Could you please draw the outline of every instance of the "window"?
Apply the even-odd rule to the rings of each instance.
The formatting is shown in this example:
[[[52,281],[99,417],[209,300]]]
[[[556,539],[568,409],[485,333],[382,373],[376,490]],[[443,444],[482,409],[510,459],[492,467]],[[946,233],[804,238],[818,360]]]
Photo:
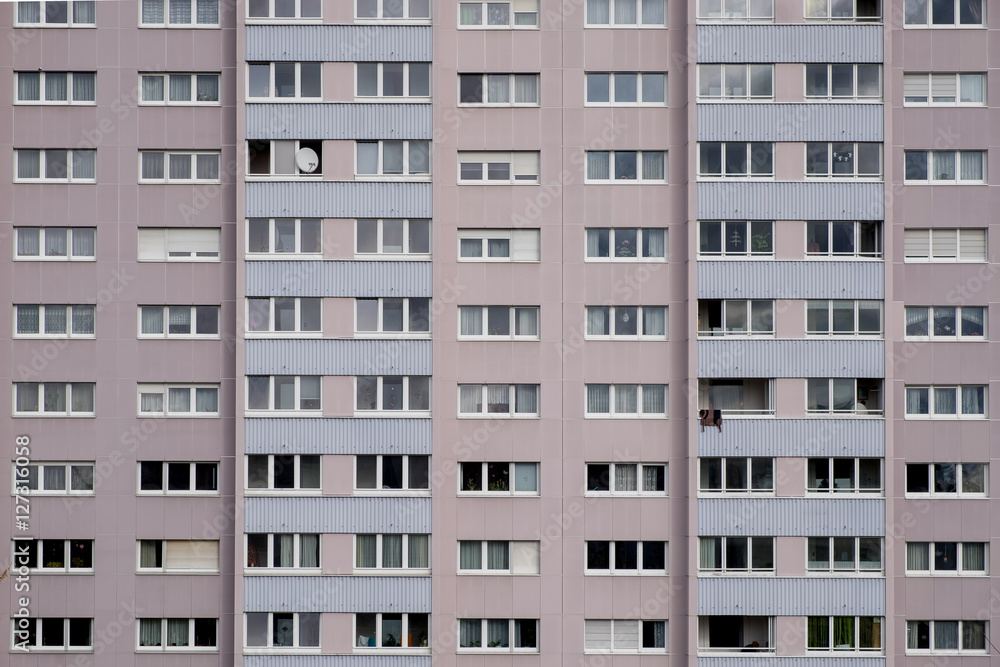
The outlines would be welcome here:
[[[306,411],[318,411],[322,410],[321,389],[322,376],[297,376],[285,375],[265,376],[247,375],[247,411],[259,410]]]
[[[586,4],[586,27],[602,26],[615,27],[666,27],[666,21],[665,0],[589,0]]]
[[[459,493],[473,492],[506,495],[539,495],[538,462],[461,462]]]
[[[907,621],[907,639],[906,652],[947,653],[975,653],[979,654],[988,653],[986,634],[988,622],[980,620],[929,620],[927,621]]]
[[[586,416],[591,417],[642,417],[667,418],[667,406],[666,402],[667,386],[663,384],[586,384]]]
[[[982,73],[904,73],[903,84],[904,106],[986,106],[986,75]]]
[[[587,463],[586,468],[586,485],[585,494],[590,495],[602,495],[606,494],[615,496],[652,495],[662,496],[667,494],[667,464],[642,464],[617,462],[619,463]]]
[[[429,534],[357,534],[355,538],[355,569],[430,570],[429,554]]]
[[[774,257],[773,221],[699,221],[699,258],[710,257]]]
[[[219,385],[184,385],[138,384],[138,416],[183,417],[219,417]]]
[[[24,618],[12,619],[13,635],[13,649],[43,652],[63,651],[76,652],[93,652],[93,618]]]
[[[698,76],[698,93],[699,101],[718,100],[764,100],[773,101],[774,97],[773,81],[774,71],[774,64],[699,64],[697,72]]]
[[[699,537],[699,571],[723,573],[774,572],[774,537]]]
[[[905,311],[905,335],[906,339],[954,340],[986,341],[987,308],[982,307],[943,307],[918,307],[906,306]]]
[[[833,21],[860,21],[870,22],[879,21],[881,17],[881,0],[806,0],[805,7],[805,19],[825,19]]]
[[[699,178],[767,178],[774,176],[773,163],[773,143],[744,143],[738,142],[716,143],[699,142]]]
[[[540,260],[540,229],[458,229],[459,249],[459,261],[483,261],[506,262],[531,261],[536,262]]]
[[[586,261],[653,261],[666,259],[667,229],[610,228],[586,228]]]
[[[249,19],[305,20],[322,18],[322,0],[248,0],[247,5],[247,15]]]
[[[284,334],[301,333],[318,333],[322,331],[322,299],[317,297],[276,297],[272,298],[246,298],[247,306],[246,328],[248,333],[280,333]]]
[[[512,1],[459,2],[459,28],[512,29],[536,29],[538,25],[538,0],[510,0]]]
[[[356,141],[357,158],[356,171],[357,176],[425,176],[430,174],[430,142],[410,140],[404,141],[387,140],[383,141]]]
[[[459,74],[459,105],[494,106],[539,106],[539,74]]]
[[[806,493],[840,493],[880,494],[882,490],[882,461],[877,458],[808,458],[807,463]]]
[[[698,7],[697,14],[698,20],[743,22],[764,21],[772,21],[774,16],[773,0],[715,0],[698,0]]]
[[[16,167],[15,182],[36,182],[43,181],[96,183],[96,149],[49,149],[15,149]]]
[[[666,339],[667,335],[666,306],[587,306],[586,311],[586,338],[611,339],[644,339],[649,338]]]
[[[279,455],[251,454],[246,457],[246,490],[296,490],[319,491],[321,487],[321,455]]]
[[[277,648],[281,649],[298,648],[320,648],[320,613],[245,612],[246,648]]]
[[[988,542],[906,542],[906,572],[908,576],[924,574],[939,576],[958,575],[985,576],[988,572]]]
[[[221,249],[221,230],[217,228],[139,228],[138,233],[138,261],[219,261]]]
[[[96,102],[95,72],[50,72],[38,71],[34,72],[15,72],[17,89],[16,103],[59,104],[92,104]]]
[[[25,566],[36,573],[55,573],[92,572],[94,565],[94,540],[32,539],[14,539],[13,543],[14,549],[14,560],[12,564],[17,568]]]
[[[322,256],[323,246],[322,220],[318,218],[249,218],[247,222],[247,252],[251,259],[255,255],[311,255]]]
[[[712,336],[774,336],[774,300],[731,300],[699,300],[698,333],[699,337]]]
[[[430,333],[430,298],[355,298],[356,309],[355,330],[358,334],[386,333]]]
[[[737,457],[723,458],[701,457],[700,462],[699,491],[709,493],[770,493],[774,491],[774,460],[770,458],[755,458]]]
[[[540,541],[469,541],[459,540],[458,574],[540,574]]]
[[[14,383],[15,397],[14,416],[33,416],[56,417],[60,416],[79,417],[91,417],[95,415],[95,405],[96,383],[70,383],[48,382],[46,383]]]
[[[806,334],[824,336],[880,336],[882,332],[882,302],[875,300],[806,300]]]
[[[219,100],[220,73],[140,73],[140,105],[219,105]]]
[[[137,540],[138,556],[138,569],[140,573],[150,571],[165,573],[219,572],[219,540]]]
[[[145,652],[154,650],[171,651],[216,651],[218,647],[217,639],[218,627],[218,620],[214,618],[139,618],[138,623],[138,651]]]
[[[865,572],[882,573],[882,537],[809,537],[807,543],[807,571],[812,572]]]
[[[806,617],[807,633],[807,651],[881,651],[883,646],[882,637],[882,617],[856,617],[852,616],[822,617],[811,617]]]
[[[966,385],[964,386],[932,386],[928,387],[906,386],[906,419],[986,419],[987,387],[983,385]]]
[[[540,392],[540,384],[459,384],[459,416],[472,417],[518,417],[534,418],[540,416],[539,396]]]
[[[935,229],[904,229],[904,262],[987,262],[987,233],[985,228],[956,229],[933,228]]]
[[[16,238],[15,259],[22,260],[67,261],[93,261],[95,257],[96,228],[88,227],[15,227]]]
[[[429,614],[423,613],[356,613],[355,618],[355,626],[356,648],[400,649],[405,648],[428,647]]]
[[[220,183],[220,152],[188,152],[140,151],[140,183]]]
[[[589,72],[585,74],[586,88],[586,106],[664,106],[667,101],[666,72],[601,72],[595,73]]]
[[[356,381],[356,411],[361,412],[373,411],[384,412],[412,411],[423,412],[430,412],[430,376],[357,376]]]
[[[605,653],[654,652],[665,653],[667,649],[666,620],[596,620],[586,619],[585,624],[584,653]]]
[[[941,27],[950,28],[973,27],[985,27],[984,13],[986,0],[905,0],[904,11],[904,27]]]
[[[431,98],[430,78],[430,63],[400,63],[396,62],[376,63],[360,63],[356,64],[356,97],[417,98]]]
[[[323,175],[323,142],[319,140],[255,140],[247,142],[247,176],[315,177]]]
[[[882,409],[880,397],[882,381],[875,379],[831,378],[807,378],[806,409],[807,414],[840,414],[861,416],[867,414],[881,417]]]
[[[586,181],[592,183],[619,183],[623,181],[666,183],[666,151],[586,151]]]
[[[356,255],[378,254],[387,255],[408,255],[415,254],[430,255],[430,220],[382,219],[357,219],[356,224]]]
[[[421,20],[430,19],[430,0],[357,0],[355,15],[357,19],[386,20]]]
[[[986,151],[933,151],[905,150],[904,155],[904,181],[910,183],[949,184],[986,184],[985,168]]]
[[[881,84],[881,66],[877,64],[805,64],[805,100],[810,101],[878,101],[882,99]]]
[[[989,497],[988,479],[988,463],[906,463],[906,495],[925,495],[951,497]]]
[[[217,495],[219,491],[219,464],[215,462],[186,462],[139,461],[138,466],[138,495],[167,495],[184,494]]]
[[[423,455],[356,455],[355,460],[355,489],[363,491],[429,491],[429,456]]]
[[[538,184],[540,179],[540,152],[478,152],[458,151],[459,169],[458,183],[499,184]]]
[[[219,338],[219,306],[139,306],[139,337],[166,338]]]
[[[66,0],[22,0],[17,2],[17,10],[15,26],[27,26],[65,28],[95,27],[96,0],[76,0],[70,2]]]
[[[141,12],[140,27],[193,28],[197,27],[210,28],[219,28],[219,0],[161,0],[140,0]]]
[[[95,317],[96,307],[92,305],[53,305],[21,304],[15,305],[16,337],[47,337],[74,338],[78,337],[93,338],[95,334]]]
[[[26,465],[15,464],[13,468],[14,478],[14,485],[19,495],[94,495],[94,463],[74,463],[48,462],[46,463],[33,463]]]
[[[320,534],[285,534],[247,533],[246,538],[247,559],[245,568],[269,568],[320,569]]]
[[[806,221],[806,256],[813,257],[881,258],[882,254],[882,221]]]
[[[830,178],[861,178],[865,179],[880,178],[882,174],[881,144],[877,143],[806,143],[806,162],[805,175],[809,177]]]
[[[322,62],[284,62],[262,63],[248,62],[247,99],[322,99]]]
[[[474,649],[478,651],[503,652],[520,652],[539,653],[538,634],[538,621],[534,619],[459,619],[459,639],[458,648],[460,653],[465,649]]]
[[[539,339],[539,306],[523,307],[499,306],[459,306],[459,338]]]
[[[586,545],[586,569],[588,574],[667,574],[667,543],[662,541],[601,541],[587,540]]]

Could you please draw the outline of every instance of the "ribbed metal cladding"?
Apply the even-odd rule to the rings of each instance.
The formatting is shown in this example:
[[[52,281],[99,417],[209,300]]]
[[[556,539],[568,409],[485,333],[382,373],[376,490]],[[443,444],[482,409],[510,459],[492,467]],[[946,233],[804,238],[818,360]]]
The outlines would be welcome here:
[[[773,261],[706,260],[697,262],[698,299],[884,299],[884,266],[882,262],[797,260],[793,261]]]
[[[884,616],[886,606],[885,578],[757,577],[698,577],[698,615],[731,615],[824,616],[845,615]]]
[[[298,104],[246,104],[246,128],[247,139],[311,139],[334,140],[367,139],[430,139],[433,133],[431,104],[368,104],[364,103]]]
[[[760,655],[736,657],[697,657],[697,667],[846,667],[886,667],[886,658],[836,656],[832,657],[787,656],[777,656],[762,654]],[[245,661],[249,667],[250,663]]]
[[[707,536],[883,536],[885,532],[885,501],[880,498],[847,498],[843,497],[805,498],[771,498],[698,498],[698,535]]]
[[[284,296],[327,297],[430,297],[432,290],[432,264],[428,262],[331,261],[246,261],[246,297]]]
[[[833,339],[827,338],[803,339],[732,339],[721,337],[717,339],[697,340],[697,365],[699,378],[828,378],[884,378],[884,340]]]
[[[245,532],[373,533],[429,533],[431,524],[431,498],[351,497],[249,497],[244,500]]]
[[[422,612],[429,613],[431,609],[431,577],[309,576],[244,576],[244,611],[299,612]]]
[[[775,182],[771,181],[720,181],[698,183],[698,219],[706,220],[882,220],[884,216],[884,187],[883,183],[828,181]]]
[[[292,374],[325,375],[431,375],[431,340],[376,340],[324,339],[290,340],[290,339],[246,340],[246,373],[252,375]]]
[[[786,419],[747,418],[743,419],[724,419],[721,431],[713,427],[699,428],[698,439],[698,455],[708,457],[738,456],[797,457],[883,457],[885,453],[885,424],[883,419],[832,418]]]
[[[432,60],[432,28],[428,26],[310,25],[249,25],[245,27],[246,41],[246,61],[259,61],[394,62],[428,62]]]
[[[432,185],[428,182],[385,182],[304,180],[298,181],[268,181],[246,182],[245,187],[247,217],[404,218],[430,218],[432,213],[431,194]]]
[[[883,59],[883,25],[818,24],[742,25],[708,25],[697,25],[697,60],[701,63],[880,63]]]
[[[431,667],[432,656],[382,655],[249,655],[245,654],[242,658],[243,667]]]
[[[244,450],[247,454],[270,453],[293,454],[430,454],[432,447],[431,419],[339,418],[246,418],[245,422]]]
[[[844,141],[883,142],[883,104],[831,104],[703,103],[697,105],[697,141],[819,142]]]

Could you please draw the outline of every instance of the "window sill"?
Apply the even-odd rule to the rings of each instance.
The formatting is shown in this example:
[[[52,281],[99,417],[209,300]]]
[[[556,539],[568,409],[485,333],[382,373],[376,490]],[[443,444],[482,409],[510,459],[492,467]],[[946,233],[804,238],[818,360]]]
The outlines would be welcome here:
[[[987,263],[987,259],[970,259],[948,258],[924,258],[904,257],[904,263],[911,264],[983,264]]]
[[[741,175],[728,176],[708,175],[697,174],[696,181],[700,183],[713,182],[721,182],[725,183],[740,182],[775,182],[776,180],[773,174],[769,175],[751,175],[747,176]]]
[[[592,655],[667,655],[668,651],[665,649],[585,649],[583,654]]]
[[[595,570],[585,570],[584,577],[665,577],[670,575],[665,571],[641,571],[631,570],[617,571]]]
[[[713,332],[708,332],[698,331],[696,337],[700,340],[712,340],[718,338],[728,339],[747,340],[768,339],[773,340],[777,339],[774,332],[764,333],[732,332],[725,331]]]
[[[147,491],[136,491],[136,497],[151,497],[155,498],[172,497],[180,497],[191,498],[195,497],[206,498],[220,497],[219,491],[212,492],[204,491]]]
[[[428,647],[398,647],[394,648],[388,647],[358,647],[353,647],[354,654],[361,655],[430,655],[432,650]]]
[[[221,28],[220,24],[186,24],[182,25],[172,24],[146,24],[140,23],[138,26],[139,29],[158,29],[181,30],[187,29],[192,30],[220,30]]]
[[[186,647],[172,646],[166,647],[158,646],[140,646],[135,648],[136,653],[146,654],[147,653],[174,653],[197,654],[204,654],[219,653],[218,647]]]
[[[96,257],[76,257],[54,256],[16,256],[13,261],[18,262],[40,261],[57,262],[92,262],[96,261]]]
[[[165,185],[222,185],[221,179],[217,179],[211,180],[207,179],[203,180],[195,179],[138,179],[138,185],[160,184]]]
[[[407,568],[359,568],[355,567],[353,570],[353,575],[358,576],[386,576],[399,577],[414,576],[425,577],[431,575],[431,568],[415,568],[411,569]]]
[[[291,653],[295,654],[312,655],[319,655],[321,651],[320,647],[298,647],[294,646],[284,647],[250,647],[244,646],[242,652],[247,655],[283,655]]]
[[[904,24],[902,28],[909,30],[944,30],[948,29],[967,30],[985,30],[988,26],[981,24],[970,25],[966,24]]]
[[[276,331],[271,331],[267,332],[244,332],[244,337],[246,340],[263,339],[323,339],[323,332],[302,332],[290,331],[286,332]]]
[[[21,106],[31,107],[40,106],[53,106],[62,107],[66,106],[97,107],[96,101],[69,101],[39,100],[13,100],[14,107]]]
[[[697,254],[697,261],[774,261],[776,258],[773,253],[765,255],[761,254],[739,254],[741,255],[734,254],[730,255],[720,254]]]
[[[15,177],[12,181],[16,184],[46,184],[50,185],[55,184],[96,184],[98,179],[66,179],[30,178],[23,178]]]
[[[491,31],[514,30],[540,30],[538,24],[521,26],[519,25],[479,25],[458,25],[457,30],[487,30]]]
[[[883,104],[883,100],[881,97],[877,98],[853,98],[841,97],[833,98],[811,97],[805,96],[803,100],[805,104],[870,104],[874,105]]]
[[[665,414],[599,414],[585,413],[584,418],[587,419],[600,419],[621,420],[625,419],[640,420],[652,420],[656,419],[665,420],[670,418]]]
[[[906,571],[904,576],[915,578],[948,577],[954,578],[957,577],[988,577],[990,573],[985,571],[971,572],[939,571]]]
[[[669,107],[666,102],[585,102],[584,107],[587,108],[644,108],[661,109]]]
[[[137,413],[137,418],[168,419],[184,419],[188,418],[199,419],[216,419],[220,417],[220,413],[190,413],[176,414],[154,413]]]
[[[72,24],[63,24],[41,23],[31,24],[33,23],[15,23],[13,27],[15,28],[30,29],[96,29],[96,24],[82,24],[78,25]]]
[[[477,576],[496,577],[529,576],[540,576],[540,573],[536,572],[514,572],[507,570],[459,570],[456,576],[463,577]]]
[[[243,571],[244,576],[320,576],[326,574],[319,568],[278,568],[250,567],[244,566]]]
[[[734,104],[772,104],[776,102],[773,96],[766,98],[750,98],[728,97],[698,97],[695,101],[699,104],[718,104],[723,103]]]
[[[317,410],[292,410],[274,409],[262,410],[245,408],[243,414],[247,418],[260,417],[279,417],[298,418],[323,417],[324,413],[321,409]]]
[[[471,109],[475,108],[482,109],[498,109],[521,108],[540,108],[540,103],[487,103],[465,102],[461,102],[457,104],[457,108],[467,108]]]
[[[703,570],[699,569],[697,575],[700,578],[738,578],[761,577],[772,577],[776,576],[775,570],[745,570],[729,571]]]
[[[497,413],[477,413],[475,414],[461,413],[456,414],[456,419],[496,419],[531,420],[535,420],[540,419],[540,414],[525,414]]]
[[[432,182],[432,176],[428,174],[419,174],[413,175],[401,174],[355,174],[354,182],[425,182],[429,183]]]
[[[93,334],[14,334],[13,338],[16,340],[20,339],[27,340],[95,340],[97,335]]]
[[[70,414],[66,413],[40,412],[22,412],[20,413],[16,412],[12,414],[12,418],[59,418],[82,419],[91,419],[96,418],[96,413],[91,413]]]
[[[22,494],[10,494],[11,496],[18,495],[22,495],[34,497],[50,498],[55,497],[72,497],[76,498],[83,497],[93,497],[96,495],[95,491],[77,491],[73,492],[69,491],[46,491],[30,490],[26,493]]]
[[[171,340],[194,341],[213,341],[221,340],[221,335],[217,334],[212,335],[200,334],[170,334],[166,335],[160,334],[137,334],[137,340]]]
[[[380,332],[356,331],[352,338],[358,340],[363,339],[372,340],[427,340],[431,339],[431,332]]]
[[[804,182],[826,182],[830,183],[843,182],[876,183],[884,183],[884,178],[882,175],[874,176],[862,176],[846,175],[840,176],[816,175],[806,174]]]
[[[419,18],[387,18],[355,17],[353,22],[357,25],[432,25],[432,19],[423,17]]]
[[[29,647],[27,650],[28,653],[35,653],[39,654],[44,653],[66,653],[89,654],[93,654],[95,650],[91,647],[72,647],[68,648],[62,647]],[[19,645],[15,638],[14,644],[10,652],[13,653],[22,652],[17,647]]]
[[[586,257],[584,262],[597,264],[628,263],[655,263],[666,264],[668,260],[664,257]]]
[[[983,343],[989,342],[988,336],[904,336],[904,341],[925,342],[960,342]]]
[[[387,411],[373,410],[355,410],[352,416],[356,418],[365,418],[369,417],[378,418],[431,418],[432,415],[430,410],[420,411],[386,410]]]
[[[458,497],[472,498],[489,497],[493,498],[514,497],[540,497],[539,491],[482,491],[460,490],[456,493]]]
[[[536,648],[504,648],[498,647],[494,648],[472,647],[460,647],[456,649],[458,654],[479,654],[483,655],[498,654],[538,654],[540,651]]]
[[[323,17],[303,17],[299,18],[287,17],[249,17],[245,19],[246,25],[323,25]]]
[[[965,181],[933,180],[905,180],[904,178],[903,184],[907,186],[984,186],[989,184],[985,181]]]
[[[587,29],[601,29],[608,30],[613,29],[636,30],[646,29],[659,30],[666,30],[669,26],[658,24],[589,24],[585,23],[584,28]]]
[[[665,498],[670,496],[666,491],[632,492],[592,491],[588,490],[584,492],[584,497],[599,498]]]
[[[637,185],[664,185],[668,184],[668,180],[657,180],[635,179],[626,178],[620,179],[606,179],[602,180],[590,179],[584,178],[584,185],[614,185],[618,186]]]
[[[739,498],[754,497],[771,498],[775,497],[775,492],[773,489],[769,490],[740,491],[732,490],[727,491],[717,490],[719,491],[699,489],[696,497],[709,499],[714,498]]]
[[[157,570],[151,569],[147,570],[143,569],[136,569],[136,576],[172,576],[216,576],[220,575],[220,570],[165,570],[161,569]]]
[[[988,421],[987,415],[954,416],[956,415],[937,416],[904,414],[904,420],[911,421]]]
[[[541,339],[537,336],[518,336],[486,335],[478,336],[460,335],[456,337],[458,341],[469,342],[537,342]]]
[[[261,488],[248,488],[244,487],[243,493],[245,497],[319,497],[323,495],[322,489],[272,488],[265,489]]]
[[[94,568],[76,568],[68,570],[57,568],[28,568],[29,575],[49,576],[53,575],[64,576],[91,576],[95,574]]]
[[[482,179],[480,180],[458,180],[456,185],[463,186],[538,186],[541,182],[536,178],[533,180],[507,180],[503,181]]]
[[[261,182],[297,182],[301,181],[316,182],[323,182],[323,174],[314,172],[306,174],[245,174],[244,179],[246,183]]]
[[[165,107],[202,107],[217,108],[222,106],[221,101],[139,101],[136,106],[141,107],[161,108]]]
[[[353,495],[359,497],[407,497],[420,498],[424,497],[428,498],[432,496],[431,490],[403,489],[354,489]]]
[[[848,569],[840,570],[814,570],[806,569],[806,576],[814,578],[856,578],[860,577],[867,578],[884,578],[885,574],[884,570],[852,570]]]
[[[247,251],[244,256],[247,261],[261,260],[278,261],[284,260],[307,261],[314,261],[326,259],[322,253],[257,253]]]
[[[357,261],[420,261],[424,262],[433,260],[431,253],[415,253],[411,254],[393,253],[355,253],[353,259]],[[345,258],[349,260],[353,258]]]
[[[353,100],[356,103],[402,104],[430,104],[434,100],[429,96],[355,96]]]
[[[911,499],[956,500],[989,500],[989,493],[932,493],[904,492],[904,499]]]
[[[812,254],[808,252],[805,255],[805,261],[860,261],[883,262],[884,258],[881,254],[877,255],[870,255],[822,254]]]

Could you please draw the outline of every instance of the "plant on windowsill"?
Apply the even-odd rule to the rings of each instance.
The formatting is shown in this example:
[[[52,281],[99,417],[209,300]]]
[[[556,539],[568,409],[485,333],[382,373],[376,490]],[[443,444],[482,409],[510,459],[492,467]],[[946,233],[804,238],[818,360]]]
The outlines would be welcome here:
[[[85,568],[85,562],[82,557],[73,557],[71,560],[71,567],[76,568]]]
[[[49,561],[45,563],[45,568],[63,568],[64,564],[59,561]]]
[[[466,490],[471,491],[478,491],[479,489],[477,482],[469,479],[466,483]]]
[[[770,238],[765,234],[753,234],[752,239],[754,248],[754,252],[761,253],[768,252],[770,248]]]
[[[386,638],[382,646],[385,647],[397,647],[400,645],[397,639],[392,633],[386,635]]]
[[[496,640],[488,643],[488,647],[493,648],[500,646],[503,643],[502,640]]]
[[[492,482],[488,485],[488,491],[507,491],[508,487],[507,482],[500,480]]]

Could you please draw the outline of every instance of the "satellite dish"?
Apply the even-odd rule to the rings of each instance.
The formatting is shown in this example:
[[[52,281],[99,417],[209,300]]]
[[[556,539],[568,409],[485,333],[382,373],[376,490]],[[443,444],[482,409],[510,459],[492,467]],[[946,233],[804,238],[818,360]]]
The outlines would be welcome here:
[[[301,172],[308,173],[313,173],[319,165],[319,158],[317,154],[313,149],[306,147],[298,150],[295,154],[295,162],[297,167]]]

